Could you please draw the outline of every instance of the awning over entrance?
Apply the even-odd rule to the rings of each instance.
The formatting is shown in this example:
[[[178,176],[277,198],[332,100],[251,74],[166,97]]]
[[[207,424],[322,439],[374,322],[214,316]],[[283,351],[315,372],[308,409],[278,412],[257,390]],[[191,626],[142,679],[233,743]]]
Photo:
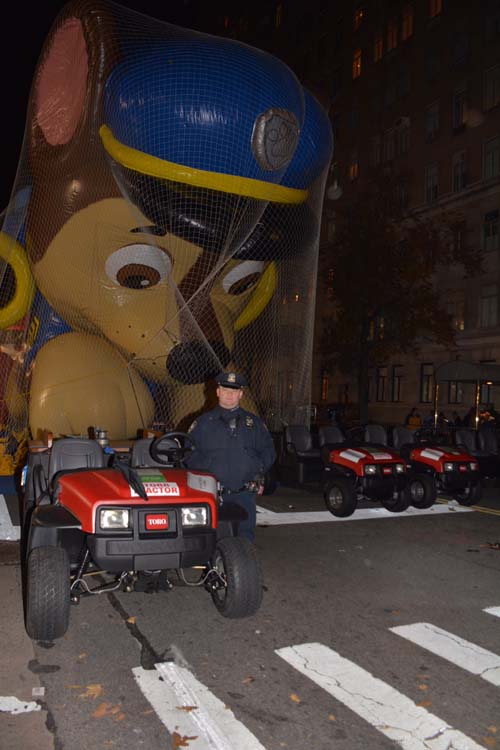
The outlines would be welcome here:
[[[456,360],[447,362],[435,368],[434,378],[436,383],[454,381],[465,383],[479,383],[500,384],[500,365],[494,364],[485,364]]]

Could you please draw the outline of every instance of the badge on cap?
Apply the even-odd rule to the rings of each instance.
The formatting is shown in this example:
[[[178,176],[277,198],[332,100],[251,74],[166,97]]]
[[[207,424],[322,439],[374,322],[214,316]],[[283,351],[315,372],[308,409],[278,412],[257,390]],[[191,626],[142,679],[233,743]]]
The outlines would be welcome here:
[[[230,383],[236,383],[236,374],[231,372],[232,373],[228,373],[227,378],[227,382]]]

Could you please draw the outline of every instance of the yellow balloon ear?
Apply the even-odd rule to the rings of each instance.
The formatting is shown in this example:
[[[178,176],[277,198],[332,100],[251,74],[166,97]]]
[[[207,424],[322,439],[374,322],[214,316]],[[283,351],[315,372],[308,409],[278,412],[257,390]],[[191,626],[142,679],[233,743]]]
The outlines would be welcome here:
[[[253,294],[248,303],[239,316],[234,325],[234,330],[238,331],[246,327],[260,315],[269,302],[274,293],[277,283],[277,274],[275,262],[271,262],[262,275]]]
[[[5,264],[0,276],[0,286],[4,280],[9,267],[14,275],[15,284],[13,294],[8,298],[4,299],[7,285],[0,293],[0,329],[5,329],[22,319],[32,304],[35,286],[25,251],[12,237],[0,231],[0,258]]]

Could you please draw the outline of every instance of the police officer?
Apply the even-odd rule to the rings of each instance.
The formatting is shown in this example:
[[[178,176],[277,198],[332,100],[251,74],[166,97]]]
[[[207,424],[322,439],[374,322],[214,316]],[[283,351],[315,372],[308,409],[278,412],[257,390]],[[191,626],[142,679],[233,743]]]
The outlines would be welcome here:
[[[243,375],[233,372],[222,372],[216,377],[218,406],[196,419],[190,427],[189,432],[196,447],[185,459],[187,465],[191,468],[212,472],[221,484],[223,500],[236,503],[246,511],[248,518],[240,523],[239,535],[246,538],[253,543],[255,538],[256,516],[256,494],[263,489],[264,474],[272,466],[276,457],[274,445],[268,429],[260,417],[240,407],[240,401],[243,395],[243,389],[247,384]]]

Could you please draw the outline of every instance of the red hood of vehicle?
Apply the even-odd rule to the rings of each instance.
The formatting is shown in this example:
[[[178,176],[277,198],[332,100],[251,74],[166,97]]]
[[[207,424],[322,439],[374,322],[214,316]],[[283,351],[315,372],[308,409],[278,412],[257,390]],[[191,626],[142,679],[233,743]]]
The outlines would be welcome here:
[[[97,508],[102,505],[111,506],[115,505],[128,507],[139,506],[147,508],[149,504],[142,499],[130,486],[121,472],[116,469],[89,469],[85,471],[65,474],[58,479],[59,490],[58,502],[73,513],[82,522],[82,529],[88,533],[94,533]],[[200,472],[158,467],[150,469],[135,469],[145,488],[152,508],[199,503],[210,504],[212,524],[215,528],[217,521],[217,484],[214,477]]]
[[[359,476],[363,476],[364,472],[364,466],[367,464],[389,464],[404,463],[398,454],[385,446],[377,447],[367,445],[365,446],[347,447],[336,449],[330,451],[330,463],[344,466],[352,470]]]
[[[444,462],[450,462],[462,464],[472,462],[477,463],[477,459],[461,449],[450,446],[419,446],[412,450],[410,456],[411,460],[423,463],[433,467],[440,472],[444,471]]]

